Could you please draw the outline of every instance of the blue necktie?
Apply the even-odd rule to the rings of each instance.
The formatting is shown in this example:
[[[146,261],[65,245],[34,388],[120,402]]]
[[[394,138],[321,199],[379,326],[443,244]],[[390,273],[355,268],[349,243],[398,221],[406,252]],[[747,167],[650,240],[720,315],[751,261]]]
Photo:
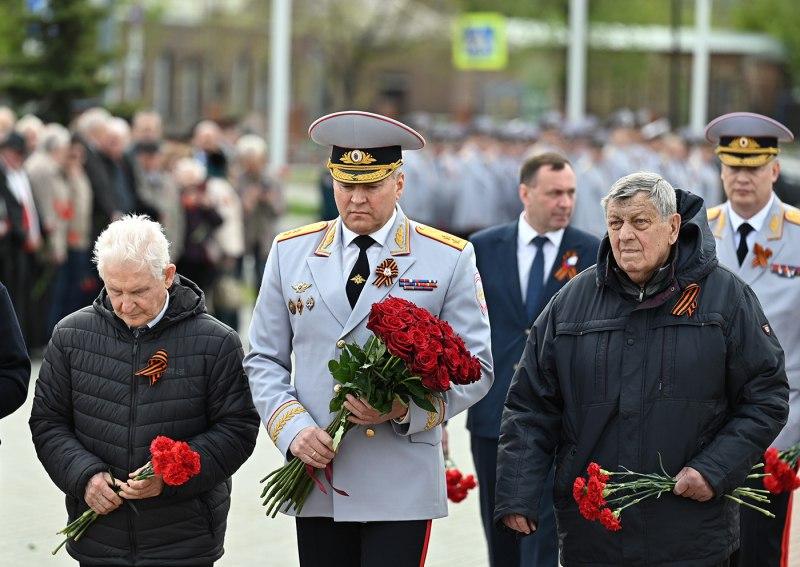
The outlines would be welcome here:
[[[529,277],[526,295],[526,311],[528,320],[531,321],[537,316],[540,308],[544,290],[544,266],[543,247],[546,242],[549,242],[548,238],[543,236],[537,236],[532,240],[532,244],[536,247],[536,254],[532,262]]]

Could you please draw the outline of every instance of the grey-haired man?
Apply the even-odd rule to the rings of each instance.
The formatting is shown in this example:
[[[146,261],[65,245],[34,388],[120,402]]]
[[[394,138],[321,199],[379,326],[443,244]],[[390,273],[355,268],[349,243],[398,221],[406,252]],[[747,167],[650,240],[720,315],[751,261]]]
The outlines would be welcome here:
[[[636,173],[617,180],[603,202],[609,232],[601,244],[598,264],[575,276],[550,302],[534,325],[505,403],[499,448],[495,520],[514,530],[527,534],[535,526],[538,503],[552,455],[556,454],[554,500],[563,566],[590,565],[726,566],[738,544],[738,505],[722,496],[739,486],[785,422],[788,411],[783,352],[752,290],[717,261],[701,198],[674,188],[656,173]],[[645,473],[659,472],[661,464],[678,479],[673,493],[623,510],[623,532],[609,532],[581,517],[571,491],[574,479],[593,461],[612,471],[621,467]]]

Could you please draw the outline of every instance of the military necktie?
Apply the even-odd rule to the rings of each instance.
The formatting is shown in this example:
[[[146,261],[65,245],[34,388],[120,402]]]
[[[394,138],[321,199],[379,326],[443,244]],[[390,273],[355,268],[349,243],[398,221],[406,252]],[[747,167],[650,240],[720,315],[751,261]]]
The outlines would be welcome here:
[[[739,265],[741,266],[748,252],[747,237],[754,229],[749,223],[745,222],[740,225],[737,229],[740,235],[739,243],[737,249],[737,257]]]
[[[369,263],[366,251],[376,241],[368,235],[361,235],[356,237],[353,242],[360,248],[358,257],[348,278],[346,285],[346,293],[351,307],[354,307],[363,288],[370,275],[370,270]]]
[[[532,321],[537,314],[543,296],[544,288],[544,266],[543,247],[545,243],[549,242],[549,238],[542,236],[537,236],[530,241],[536,248],[536,254],[532,262],[527,288],[526,297],[526,310],[528,321]]]

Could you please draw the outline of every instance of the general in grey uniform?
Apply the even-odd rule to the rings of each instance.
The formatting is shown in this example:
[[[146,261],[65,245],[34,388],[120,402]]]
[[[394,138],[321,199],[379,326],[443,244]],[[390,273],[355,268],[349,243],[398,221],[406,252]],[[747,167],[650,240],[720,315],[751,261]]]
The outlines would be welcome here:
[[[785,126],[767,117],[752,113],[739,112],[719,116],[706,127],[706,139],[717,144],[716,152],[721,162],[721,178],[728,201],[708,210],[708,219],[716,239],[718,260],[738,275],[754,290],[763,308],[771,328],[764,331],[776,334],[785,352],[785,365],[790,387],[790,411],[787,423],[772,445],[781,451],[800,441],[800,324],[796,318],[800,301],[800,211],[781,202],[772,189],[780,173],[778,141],[792,141],[793,135]],[[756,512],[741,508],[741,545],[734,564],[738,566],[769,567],[782,565],[781,556],[789,551],[782,547],[782,536],[787,524],[787,510],[790,494],[770,495],[775,520]]]
[[[390,295],[405,298],[449,322],[483,366],[481,381],[465,386],[453,386],[434,412],[397,403],[389,414],[380,415],[357,398],[347,403],[359,425],[345,436],[335,456],[332,484],[350,496],[313,489],[297,521],[300,565],[421,566],[431,519],[447,515],[443,457],[441,443],[443,421],[464,410],[484,396],[493,381],[487,310],[471,243],[408,219],[397,204],[404,185],[401,150],[420,149],[425,140],[408,126],[377,114],[349,111],[321,117],[308,130],[314,142],[333,147],[329,163],[340,217],[283,233],[277,237],[268,260],[250,331],[251,349],[245,363],[256,408],[279,451],[322,469],[332,458],[330,439],[324,431],[334,415],[328,411],[334,384],[326,363],[339,357],[346,342],[364,343],[372,333],[365,328],[370,307]],[[387,285],[379,286],[375,274],[379,266],[397,268]]]

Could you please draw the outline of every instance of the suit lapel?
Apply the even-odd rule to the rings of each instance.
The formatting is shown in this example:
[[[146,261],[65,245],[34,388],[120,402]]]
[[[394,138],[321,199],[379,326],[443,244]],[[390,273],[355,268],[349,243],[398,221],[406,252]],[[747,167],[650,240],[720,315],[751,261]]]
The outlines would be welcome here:
[[[405,215],[399,209],[395,222],[386,239],[381,245],[381,249],[377,262],[380,263],[389,258],[393,259],[397,265],[398,273],[392,284],[380,287],[374,284],[376,278],[375,271],[378,266],[370,262],[370,275],[364,285],[365,286],[344,325],[342,336],[346,335],[356,327],[368,316],[373,304],[380,301],[399,285],[399,280],[410,267],[415,263],[416,259],[404,250],[410,246],[410,242],[406,240],[404,246],[399,243],[398,231],[404,231],[407,240],[411,237]],[[395,250],[395,244],[400,245],[403,250]],[[342,291],[345,296],[345,304],[349,307],[343,287]],[[394,250],[395,255],[391,255]]]
[[[753,245],[746,256],[740,269],[740,275],[747,284],[751,285],[769,270],[769,266],[785,244],[781,238],[783,229],[783,218],[784,214],[782,204],[776,197],[768,215],[757,234]],[[754,265],[757,259],[756,250],[756,244],[761,248],[761,253],[771,254],[763,258],[767,265]]]
[[[566,277],[562,280],[556,279],[556,274],[561,267],[564,255],[568,251],[574,251],[577,256],[579,262],[581,262],[585,253],[583,247],[578,243],[574,243],[572,237],[571,229],[568,225],[565,229],[560,245],[546,281],[543,299],[543,303],[537,313],[543,308],[549,300],[568,280]],[[576,264],[576,270],[578,269]]]
[[[331,252],[328,256],[319,256],[315,255],[307,257],[307,262],[319,294],[329,310],[343,327],[347,323],[351,311],[344,285],[342,273],[342,252],[341,231],[338,225],[340,221],[337,220],[334,239],[327,249]]]
[[[497,253],[497,261],[499,276],[499,281],[507,282],[508,292],[505,296],[510,303],[508,312],[514,314],[519,320],[520,324],[524,326],[526,322],[525,307],[522,300],[517,252],[518,225],[514,222],[498,240]]]

